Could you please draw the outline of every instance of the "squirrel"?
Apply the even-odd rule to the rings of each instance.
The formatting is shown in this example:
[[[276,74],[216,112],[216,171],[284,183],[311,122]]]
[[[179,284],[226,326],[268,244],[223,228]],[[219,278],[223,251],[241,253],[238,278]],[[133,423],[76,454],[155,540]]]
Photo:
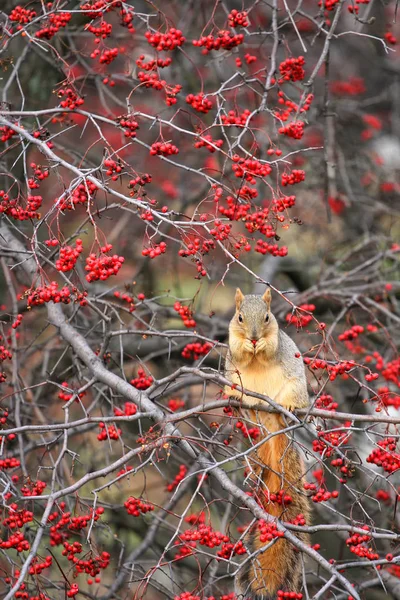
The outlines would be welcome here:
[[[258,446],[250,457],[251,479],[255,485],[258,499],[266,512],[282,521],[290,521],[302,514],[309,525],[310,511],[309,501],[303,490],[303,463],[297,449],[285,433],[275,434],[286,426],[281,414],[257,411],[254,407],[260,404],[260,400],[244,394],[235,388],[235,384],[267,396],[289,411],[309,405],[305,369],[299,350],[291,338],[281,330],[271,310],[271,292],[269,287],[263,295],[244,295],[238,287],[235,297],[236,311],[229,325],[229,347],[225,367],[226,376],[232,383],[234,387],[225,386],[225,394],[242,400],[239,414],[260,427],[261,435],[270,438]],[[246,534],[245,543],[250,554],[256,553],[255,558],[246,562],[235,578],[235,592],[241,600],[276,600],[278,590],[300,593],[302,568],[300,554],[292,544],[284,538],[277,538],[267,550],[257,553],[266,543],[260,541],[259,529],[254,528]],[[308,537],[306,533],[298,533],[297,537],[308,544]],[[277,495],[278,501],[271,501],[272,494]]]

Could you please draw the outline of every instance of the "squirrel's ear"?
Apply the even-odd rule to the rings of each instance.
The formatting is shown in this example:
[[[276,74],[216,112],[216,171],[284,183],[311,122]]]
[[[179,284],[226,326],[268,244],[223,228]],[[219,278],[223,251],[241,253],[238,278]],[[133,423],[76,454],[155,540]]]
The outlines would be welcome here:
[[[263,295],[262,298],[267,305],[268,306],[268,310],[270,309],[271,299],[271,292],[270,288],[267,288],[267,289]]]
[[[243,301],[244,297],[244,296],[240,288],[237,288],[236,291],[235,297],[236,309],[239,310]]]

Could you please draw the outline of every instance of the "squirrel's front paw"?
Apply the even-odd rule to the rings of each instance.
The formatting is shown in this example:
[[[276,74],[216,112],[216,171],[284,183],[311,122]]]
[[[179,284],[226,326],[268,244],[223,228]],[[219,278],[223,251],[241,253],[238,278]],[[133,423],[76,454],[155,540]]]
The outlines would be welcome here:
[[[291,412],[292,412],[298,408],[294,402],[289,400],[287,401],[279,401],[279,403],[282,407]]]
[[[243,349],[244,351],[253,355],[254,355],[255,351],[255,348],[252,342],[248,339],[246,339],[243,343]]]
[[[266,350],[267,344],[266,340],[263,338],[262,338],[258,340],[256,346],[255,345],[255,350],[256,354],[258,354]]]

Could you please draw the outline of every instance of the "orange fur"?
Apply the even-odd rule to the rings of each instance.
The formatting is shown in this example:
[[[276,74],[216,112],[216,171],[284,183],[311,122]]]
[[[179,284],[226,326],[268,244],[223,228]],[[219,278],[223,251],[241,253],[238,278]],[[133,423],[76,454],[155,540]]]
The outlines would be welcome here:
[[[303,465],[297,450],[293,447],[285,434],[276,434],[258,448],[251,459],[252,477],[257,486],[258,496],[265,510],[272,516],[284,521],[290,521],[302,513],[309,522],[309,501],[301,490],[303,478]],[[260,552],[250,568],[247,581],[241,580],[241,589],[245,590],[245,597],[269,599],[276,598],[277,590],[282,589],[286,591],[299,591],[301,575],[301,564],[300,557],[292,544],[285,539],[278,539],[267,551]],[[264,436],[281,430],[284,426],[282,419],[279,415],[262,413],[258,414],[251,410],[245,410],[246,415],[253,422],[261,426],[264,430]],[[255,551],[265,546],[265,542],[260,542],[259,533],[256,529],[248,534],[247,543],[251,551]],[[292,502],[284,506],[268,500],[270,494],[277,494],[281,489],[292,497]],[[307,542],[309,537],[305,534],[298,534],[302,541]],[[252,596],[248,596],[251,589]]]

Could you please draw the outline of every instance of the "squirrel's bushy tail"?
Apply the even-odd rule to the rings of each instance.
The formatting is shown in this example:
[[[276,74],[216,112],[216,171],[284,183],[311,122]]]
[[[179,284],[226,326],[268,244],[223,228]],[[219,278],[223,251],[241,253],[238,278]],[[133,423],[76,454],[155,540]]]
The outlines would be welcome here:
[[[267,436],[269,432],[275,434],[257,449],[251,460],[252,478],[256,485],[258,497],[267,513],[283,521],[291,521],[303,513],[308,526],[310,514],[309,501],[303,490],[303,463],[297,450],[285,434],[276,433],[285,427],[279,415],[265,413],[257,418],[253,411],[245,411],[250,413],[250,420],[263,426],[262,435]],[[256,552],[269,543],[261,540],[258,526],[247,534],[245,541],[249,556],[254,553],[253,557],[245,562],[235,579],[235,592],[240,600],[276,600],[278,590],[289,592],[300,592],[302,575],[301,555],[292,543],[283,538],[275,539],[268,549],[261,552]],[[288,498],[284,501],[270,501],[270,495],[280,493]],[[307,544],[309,540],[306,533],[300,533],[296,536]]]

